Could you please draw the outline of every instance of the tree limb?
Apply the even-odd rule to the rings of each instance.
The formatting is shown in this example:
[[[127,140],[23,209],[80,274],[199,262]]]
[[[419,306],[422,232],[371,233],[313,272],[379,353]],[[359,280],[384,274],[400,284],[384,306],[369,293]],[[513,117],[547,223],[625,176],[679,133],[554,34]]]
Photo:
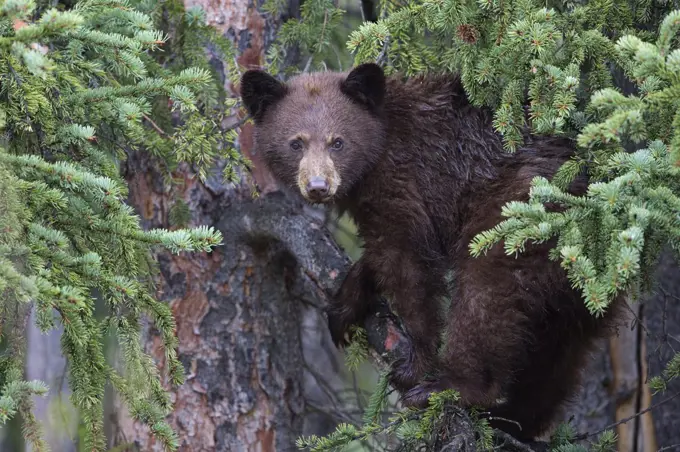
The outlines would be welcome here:
[[[306,280],[313,289],[312,300],[305,299],[320,309],[327,305],[329,299],[339,287],[350,267],[351,261],[336,243],[321,218],[314,216],[302,201],[281,191],[273,191],[254,201],[235,204],[218,220],[218,229],[229,232],[224,241],[238,241],[247,243],[255,250],[264,250],[270,247],[279,247],[297,262],[297,276]],[[408,340],[399,320],[390,310],[384,299],[379,301],[364,323],[373,364],[385,371],[399,354],[403,343]],[[438,428],[436,451],[470,450],[475,450],[475,440],[471,422],[463,410],[457,408],[447,415],[445,421]],[[532,447],[516,440],[511,441],[505,434],[499,433],[504,445],[498,450],[531,451]]]

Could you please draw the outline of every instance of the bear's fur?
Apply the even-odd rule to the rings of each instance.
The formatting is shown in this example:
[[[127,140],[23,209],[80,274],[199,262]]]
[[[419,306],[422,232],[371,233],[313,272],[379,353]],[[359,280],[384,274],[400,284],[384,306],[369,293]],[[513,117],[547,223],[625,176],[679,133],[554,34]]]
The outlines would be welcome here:
[[[463,404],[485,407],[495,416],[517,422],[499,421],[493,425],[523,439],[535,438],[551,426],[565,401],[574,393],[590,348],[607,330],[616,311],[613,307],[600,319],[589,314],[579,293],[573,290],[560,264],[547,258],[554,241],[530,246],[517,257],[506,255],[501,243],[479,258],[470,257],[468,245],[475,235],[501,222],[500,210],[507,201],[526,200],[533,176],[550,177],[573,152],[573,144],[568,139],[530,136],[515,154],[504,153],[500,136],[492,128],[492,111],[471,105],[456,75],[424,75],[405,80],[397,76],[386,77],[379,65],[363,64],[346,73],[326,72],[303,74],[283,83],[262,71],[250,70],[242,76],[241,93],[244,104],[254,119],[256,148],[276,178],[312,202],[331,203],[350,213],[365,244],[363,255],[351,268],[329,308],[329,328],[336,345],[346,345],[345,335],[352,324],[361,324],[376,294],[385,295],[403,322],[412,344],[393,369],[390,382],[401,392],[404,403],[422,407],[431,392],[451,388],[460,392]],[[572,183],[571,193],[583,193],[588,183],[583,176]],[[441,308],[441,297],[451,300],[448,310]],[[444,352],[437,354],[443,337]],[[445,275],[452,275],[451,290]]]

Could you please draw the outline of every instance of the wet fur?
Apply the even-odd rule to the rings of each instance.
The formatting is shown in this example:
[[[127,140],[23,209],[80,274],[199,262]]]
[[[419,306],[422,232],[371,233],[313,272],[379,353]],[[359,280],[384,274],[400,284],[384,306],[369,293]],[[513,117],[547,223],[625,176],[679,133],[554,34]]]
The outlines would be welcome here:
[[[506,256],[501,242],[479,259],[469,256],[468,244],[477,233],[491,228],[501,221],[500,210],[507,201],[526,200],[532,177],[539,175],[549,178],[572,153],[572,143],[564,138],[531,137],[513,156],[503,152],[501,138],[493,131],[491,111],[470,105],[458,78],[453,75],[425,75],[404,80],[396,76],[384,79],[376,65],[361,65],[349,73],[309,73],[279,86],[263,72],[249,71],[242,80],[242,95],[247,108],[256,117],[256,142],[272,172],[288,186],[295,189],[299,158],[287,148],[284,138],[299,132],[337,132],[349,137],[350,147],[330,156],[342,182],[333,200],[337,207],[350,213],[365,244],[363,255],[351,268],[329,309],[329,328],[336,344],[345,346],[345,334],[351,324],[361,324],[376,293],[387,296],[410,336],[411,346],[393,368],[391,383],[401,392],[404,403],[422,406],[430,392],[453,387],[460,392],[463,403],[489,408],[493,415],[521,423],[521,432],[514,424],[501,421],[494,425],[524,440],[533,438],[548,429],[578,385],[580,373],[595,339],[606,334],[618,309],[597,320],[587,312],[579,293],[572,290],[564,270],[546,255],[555,242],[529,246],[518,258]],[[588,180],[579,177],[571,187],[572,193],[583,193]],[[451,300],[448,311],[441,308],[441,297]],[[453,280],[450,289],[444,276],[452,269]]]

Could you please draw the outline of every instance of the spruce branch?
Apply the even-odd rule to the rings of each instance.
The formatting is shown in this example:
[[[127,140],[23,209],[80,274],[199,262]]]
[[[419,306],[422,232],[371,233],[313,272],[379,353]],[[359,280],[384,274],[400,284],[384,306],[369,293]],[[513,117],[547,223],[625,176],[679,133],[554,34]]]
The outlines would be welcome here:
[[[0,35],[0,73],[0,179],[0,294],[0,332],[12,347],[21,350],[25,328],[18,328],[28,308],[35,307],[38,325],[44,332],[59,323],[64,327],[60,344],[69,364],[69,381],[74,405],[79,409],[85,429],[84,448],[94,451],[104,450],[103,417],[103,390],[108,381],[131,396],[125,398],[138,420],[147,424],[162,443],[174,450],[177,446],[174,435],[162,419],[172,407],[156,366],[142,348],[139,334],[144,315],[161,331],[171,384],[183,383],[183,368],[177,356],[176,324],[170,308],[153,298],[147,279],[150,272],[149,252],[157,246],[179,252],[208,252],[222,241],[222,234],[210,227],[144,230],[126,200],[127,188],[118,171],[119,159],[127,157],[127,149],[144,149],[175,166],[180,157],[197,164],[199,173],[220,158],[227,158],[227,169],[243,161],[232,149],[235,137],[225,134],[214,123],[232,104],[216,102],[221,86],[204,54],[196,50],[207,42],[216,42],[225,53],[233,52],[230,44],[191,15],[193,29],[199,39],[189,38],[186,45],[194,66],[181,63],[164,66],[154,59],[153,51],[170,43],[167,34],[156,28],[151,16],[122,0],[81,0],[62,12],[53,8],[36,12],[30,0],[14,0],[0,4],[0,20],[10,16],[12,29]],[[22,353],[14,353],[8,366],[0,365],[3,422],[21,412],[25,437],[41,451],[43,446],[27,395],[43,391],[13,370],[21,368]],[[103,331],[113,332],[124,351],[120,372],[107,365],[102,348]],[[107,301],[108,312],[103,320],[94,316],[94,291]],[[157,99],[167,99],[164,109]],[[207,129],[195,126],[207,122]]]

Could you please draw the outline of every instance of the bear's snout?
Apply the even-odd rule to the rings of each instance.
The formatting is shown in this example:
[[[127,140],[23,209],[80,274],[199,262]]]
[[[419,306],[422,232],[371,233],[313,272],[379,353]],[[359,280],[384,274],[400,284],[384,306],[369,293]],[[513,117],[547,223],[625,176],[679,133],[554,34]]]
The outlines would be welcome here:
[[[327,196],[329,191],[329,184],[326,178],[318,176],[313,176],[315,177],[311,177],[307,185],[307,192],[309,197],[315,200],[321,200]]]
[[[329,157],[328,152],[323,152],[323,148],[317,147],[309,150],[300,160],[297,178],[297,185],[300,192],[304,198],[314,203],[326,203],[331,202],[340,184],[340,176],[335,167],[333,160]]]

